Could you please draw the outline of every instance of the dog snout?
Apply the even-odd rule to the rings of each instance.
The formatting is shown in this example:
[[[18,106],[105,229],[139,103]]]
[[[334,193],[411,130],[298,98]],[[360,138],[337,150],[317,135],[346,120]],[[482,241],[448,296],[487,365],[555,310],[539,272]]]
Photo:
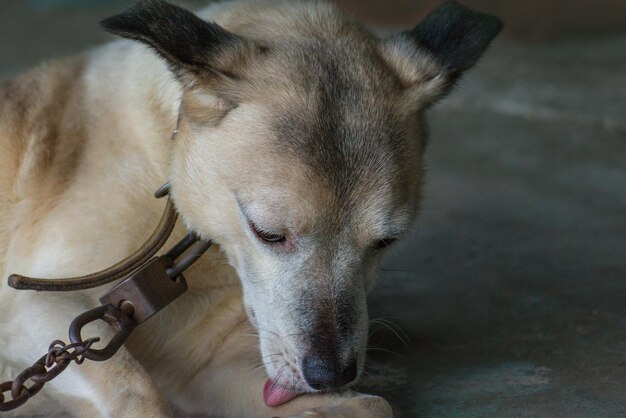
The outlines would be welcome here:
[[[368,322],[362,312],[366,312],[365,299],[351,290],[340,294],[332,300],[309,298],[303,303],[300,312],[303,321],[306,325],[300,360],[300,368],[302,376],[308,385],[314,390],[331,390],[338,389],[354,381],[358,375],[358,357],[365,340],[362,334],[362,324]]]
[[[302,367],[303,376],[307,383],[315,390],[330,390],[342,387],[355,380],[357,376],[357,363],[356,358],[351,359],[349,362],[342,366],[339,365],[336,359],[327,357],[322,357],[313,353],[310,353],[303,358]]]

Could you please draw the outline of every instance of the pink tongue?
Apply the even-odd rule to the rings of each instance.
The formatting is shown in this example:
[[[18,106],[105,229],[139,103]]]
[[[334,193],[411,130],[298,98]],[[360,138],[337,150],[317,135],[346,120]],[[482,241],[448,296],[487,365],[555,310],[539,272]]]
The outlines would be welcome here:
[[[300,393],[292,392],[285,388],[279,385],[274,383],[269,377],[264,386],[263,395],[265,404],[269,407],[273,407],[278,406],[287,402],[291,400],[300,395]]]

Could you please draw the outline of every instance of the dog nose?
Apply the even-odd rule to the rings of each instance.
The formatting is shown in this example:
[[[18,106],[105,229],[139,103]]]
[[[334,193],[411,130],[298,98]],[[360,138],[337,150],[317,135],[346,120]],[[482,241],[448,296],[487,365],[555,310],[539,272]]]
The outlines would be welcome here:
[[[341,387],[353,381],[357,376],[357,364],[356,359],[349,362],[347,366],[343,368],[337,366],[336,361],[332,359],[317,357],[313,355],[306,355],[303,360],[303,376],[308,384],[315,390],[329,390]]]

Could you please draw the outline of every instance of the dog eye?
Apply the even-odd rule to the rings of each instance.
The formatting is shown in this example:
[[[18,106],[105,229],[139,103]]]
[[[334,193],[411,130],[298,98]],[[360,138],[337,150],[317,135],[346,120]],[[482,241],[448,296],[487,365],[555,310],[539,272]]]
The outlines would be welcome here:
[[[386,248],[398,239],[395,237],[389,237],[387,238],[381,239],[375,242],[372,246],[373,250],[381,250]]]
[[[257,236],[262,240],[269,243],[283,243],[286,239],[285,235],[283,235],[261,229],[255,225],[251,220],[249,223],[250,227]]]

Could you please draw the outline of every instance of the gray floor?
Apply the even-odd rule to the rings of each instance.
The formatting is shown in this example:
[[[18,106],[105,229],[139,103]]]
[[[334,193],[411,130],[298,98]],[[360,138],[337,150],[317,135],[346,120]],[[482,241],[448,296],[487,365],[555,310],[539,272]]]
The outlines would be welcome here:
[[[384,395],[393,403],[397,416],[469,416],[618,417],[626,414],[626,36],[606,39],[572,41],[546,45],[526,45],[500,39],[457,91],[431,113],[432,135],[428,155],[429,172],[422,214],[411,236],[385,261],[379,285],[371,297],[371,317],[384,318],[373,325],[371,360],[363,387]],[[8,76],[44,58],[66,53],[104,39],[94,22],[128,1],[115,1],[99,7],[46,8],[43,1],[4,1],[0,7],[0,78]],[[390,320],[398,332],[381,325]]]
[[[378,354],[371,366],[380,383],[371,385],[384,391],[402,416],[476,416],[613,417],[626,415],[626,122],[626,37],[539,47],[500,42],[453,96],[433,112],[431,145],[428,152],[429,174],[423,212],[410,240],[385,263],[378,291],[372,296],[373,316],[393,317],[411,339],[410,348],[404,348],[389,331],[378,342],[381,346],[403,354],[404,358]]]

